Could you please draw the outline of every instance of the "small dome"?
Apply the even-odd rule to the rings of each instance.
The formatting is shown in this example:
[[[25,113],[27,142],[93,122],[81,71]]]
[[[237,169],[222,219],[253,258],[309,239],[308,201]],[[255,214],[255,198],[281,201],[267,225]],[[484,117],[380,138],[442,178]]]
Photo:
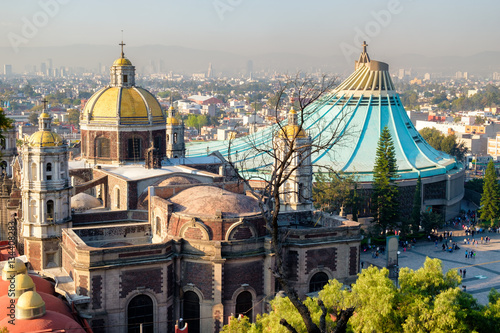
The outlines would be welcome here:
[[[31,135],[28,141],[30,146],[39,147],[49,147],[60,146],[64,143],[63,142],[62,138],[57,134],[53,132],[49,131],[45,131],[41,130],[43,131],[38,131]]]
[[[130,60],[122,57],[123,58],[119,58],[114,61],[113,66],[132,66],[132,64]]]
[[[41,118],[50,118],[50,115],[48,113],[44,112],[38,117]]]
[[[178,119],[172,116],[171,116],[175,110],[173,106],[170,106],[169,111],[169,115],[167,119],[167,125],[180,125],[181,123],[182,122]]]
[[[18,274],[15,278],[15,286],[14,295],[12,295],[9,291],[8,295],[12,298],[18,298],[23,294],[26,292],[30,291],[34,291],[36,290],[35,285],[31,277],[27,274]]]
[[[182,176],[174,176],[166,179],[162,181],[157,185],[155,186],[163,187],[161,186],[180,185],[184,185],[197,184],[202,183],[198,180],[193,178]]]
[[[165,116],[158,101],[151,93],[144,89],[137,87],[105,87],[93,94],[86,104],[83,113],[83,120],[89,123],[98,125],[105,124],[132,125],[141,125],[164,124],[166,120]]]
[[[286,137],[291,139],[296,138],[305,138],[308,136],[307,135],[303,128],[299,128],[301,127],[297,125],[288,125],[284,127],[283,126],[282,132],[280,136],[286,136]]]
[[[6,262],[2,270],[2,280],[5,281],[9,281],[11,277],[13,277],[19,274],[26,274],[27,270],[26,266],[25,265],[21,259],[15,258],[14,260],[10,260]]]
[[[102,203],[96,198],[90,195],[83,192],[72,196],[71,199],[71,208],[81,211],[82,211],[102,206]]]
[[[32,291],[28,291],[23,294],[19,297],[16,305],[15,314],[16,319],[32,319],[40,317],[45,314],[45,303],[41,297],[37,292]]]
[[[11,324],[12,320],[9,316],[0,321],[0,327],[6,327],[10,333],[33,332],[58,332],[85,333],[86,331],[73,319],[69,318],[63,314],[58,313],[53,311],[47,310],[43,316],[35,319],[20,319],[16,318],[15,325]]]
[[[45,303],[46,311],[53,311],[64,315],[69,318],[73,319],[71,312],[67,303],[61,299],[55,296],[41,292],[37,292]],[[10,311],[9,307],[12,303],[11,299],[7,295],[3,295],[5,296],[0,297],[0,318],[4,318],[8,315]],[[17,299],[13,302],[17,303]]]
[[[242,194],[237,194],[226,190],[211,186],[195,186],[184,190],[169,199],[174,205],[174,212],[199,216],[216,216],[218,212],[230,216],[238,216],[243,214],[256,213],[260,213],[260,208],[256,199]]]

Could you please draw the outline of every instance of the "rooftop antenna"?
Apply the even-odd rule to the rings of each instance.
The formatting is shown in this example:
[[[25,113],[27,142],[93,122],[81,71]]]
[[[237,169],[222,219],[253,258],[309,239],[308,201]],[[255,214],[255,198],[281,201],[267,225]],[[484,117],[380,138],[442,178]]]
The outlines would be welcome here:
[[[120,44],[119,44],[121,47],[121,58],[124,58],[124,53],[123,46],[127,45],[125,43],[124,45],[123,38],[123,30],[121,30],[122,36],[122,40]]]

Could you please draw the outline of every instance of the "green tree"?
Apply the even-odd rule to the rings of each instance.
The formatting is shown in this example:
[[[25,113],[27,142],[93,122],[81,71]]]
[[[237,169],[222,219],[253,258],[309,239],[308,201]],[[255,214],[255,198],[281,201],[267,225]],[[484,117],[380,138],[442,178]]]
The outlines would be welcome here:
[[[0,138],[4,138],[3,133],[5,131],[12,127],[12,120],[9,118],[7,118],[2,108],[0,108]]]
[[[415,191],[414,196],[411,217],[412,232],[415,234],[419,231],[420,222],[421,218],[421,184],[421,179],[420,174],[417,180],[417,182]]]
[[[31,112],[28,117],[29,124],[30,122],[31,124],[36,126],[38,124],[38,120],[39,114],[38,112]]]
[[[480,219],[488,221],[493,225],[495,220],[499,215],[499,189],[495,167],[494,163],[491,159],[488,164],[485,172],[483,188],[483,192],[481,197],[479,214],[480,212]]]
[[[339,210],[346,205],[351,194],[354,183],[354,175],[349,175],[342,172],[337,173],[331,172],[329,173],[317,173],[313,189],[313,200],[315,207],[324,211],[332,213]]]
[[[76,127],[77,128],[79,128],[80,112],[76,109],[72,109],[68,111],[68,123]]]
[[[450,135],[446,136],[438,130],[434,128],[423,128],[419,132],[426,142],[428,143],[435,149],[456,157],[459,161],[463,160],[468,150],[465,146],[464,142],[458,142],[456,135]]]
[[[378,224],[382,229],[385,234],[387,228],[395,225],[398,214],[398,190],[394,181],[397,170],[395,151],[394,145],[388,128],[384,126],[379,139],[376,154],[375,164],[373,174],[373,179],[372,210],[374,214],[374,222]]]
[[[433,229],[437,229],[443,226],[444,222],[442,217],[440,214],[433,212],[423,212],[421,216],[421,225],[427,235],[431,233]]]

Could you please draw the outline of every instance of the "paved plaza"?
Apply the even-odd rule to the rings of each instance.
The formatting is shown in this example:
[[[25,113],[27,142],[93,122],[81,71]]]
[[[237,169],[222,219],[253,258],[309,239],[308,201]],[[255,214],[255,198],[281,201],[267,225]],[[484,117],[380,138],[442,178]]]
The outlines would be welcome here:
[[[442,261],[444,273],[450,269],[461,270],[466,269],[466,275],[461,284],[466,286],[466,291],[475,297],[480,304],[486,305],[488,302],[488,294],[492,287],[500,291],[500,234],[491,232],[485,232],[474,236],[474,239],[479,241],[478,245],[464,244],[464,238],[470,238],[472,242],[471,236],[466,236],[464,231],[456,229],[446,229],[445,231],[452,231],[452,236],[453,242],[456,242],[460,249],[452,252],[442,251],[442,245],[439,241],[436,247],[434,242],[424,241],[426,240],[419,241],[411,249],[404,251],[400,246],[399,263],[399,267],[407,267],[416,270],[423,266],[426,257],[437,258]],[[365,269],[371,264],[380,267],[385,267],[386,263],[386,256],[383,254],[376,258],[372,258],[371,252],[367,251],[361,253],[361,260]],[[470,258],[466,259],[465,254],[466,249],[468,251],[473,250],[476,254],[475,259]],[[480,238],[489,236],[492,240],[487,244],[481,244]]]

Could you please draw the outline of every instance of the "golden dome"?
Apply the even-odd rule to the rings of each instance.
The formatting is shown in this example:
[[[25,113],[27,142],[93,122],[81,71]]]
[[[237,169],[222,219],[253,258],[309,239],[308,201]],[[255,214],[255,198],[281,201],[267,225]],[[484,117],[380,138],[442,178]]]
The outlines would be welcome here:
[[[289,111],[289,114],[296,114],[296,112],[293,107],[293,105]]]
[[[45,131],[41,130],[43,131],[38,131],[31,135],[28,142],[30,146],[43,147],[49,147],[60,146],[64,143],[63,142],[62,138],[57,134],[53,132],[49,131]]]
[[[50,118],[50,115],[48,113],[44,112],[38,117],[43,118]]]
[[[19,307],[23,309],[32,309],[41,307],[45,305],[45,303],[41,297],[38,293],[33,291],[29,291],[20,296],[16,305],[16,307]]]
[[[19,274],[25,274],[27,271],[26,267],[22,260],[15,258],[14,260],[10,260],[6,263],[5,264],[2,270],[2,279],[5,281],[9,281],[11,277],[15,276]]]
[[[33,291],[27,291],[20,296],[15,307],[15,315],[16,319],[32,319],[40,317],[45,315],[46,311],[45,307],[45,303],[41,297],[37,292]]]
[[[33,288],[36,286],[35,285],[31,277],[27,274],[18,274],[15,278],[15,289],[26,289]]]
[[[150,125],[150,117],[153,124],[165,124],[165,118],[160,105],[154,96],[146,90],[138,87],[105,87],[96,92],[87,102],[83,111],[83,117],[84,121],[89,119],[89,123],[102,124],[139,125]]]
[[[121,57],[121,58],[116,59],[113,64],[113,66],[132,66],[132,64],[130,60],[126,58]]]
[[[26,292],[31,291],[35,291],[36,289],[35,285],[32,278],[27,274],[18,274],[15,278],[15,282],[14,295],[10,292],[8,293],[8,297],[16,299]]]
[[[285,136],[290,139],[297,138],[305,138],[308,136],[307,135],[303,128],[299,128],[301,127],[297,125],[288,125],[284,127],[283,126],[282,132],[280,136]]]

